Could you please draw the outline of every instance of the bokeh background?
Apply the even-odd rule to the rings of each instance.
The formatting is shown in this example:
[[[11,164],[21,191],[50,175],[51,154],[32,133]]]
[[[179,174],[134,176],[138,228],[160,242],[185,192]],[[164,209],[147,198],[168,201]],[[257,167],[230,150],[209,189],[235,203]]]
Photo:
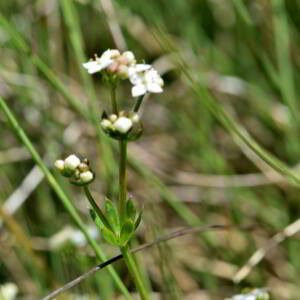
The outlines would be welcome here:
[[[139,1],[135,0],[1,0],[0,5],[0,95],[12,110],[32,142],[76,208],[90,232],[108,258],[118,254],[118,249],[108,246],[99,235],[88,214],[88,204],[81,190],[68,184],[52,167],[54,161],[71,153],[77,153],[89,158],[98,177],[90,188],[100,204],[105,195],[117,200],[118,184],[118,152],[115,143],[102,135],[98,136],[91,119],[100,119],[103,109],[110,110],[109,92],[100,75],[89,76],[80,64],[109,48],[133,51],[140,62],[152,63],[163,76],[165,83],[164,93],[148,97],[142,108],[144,134],[140,140],[129,144],[130,157],[128,175],[129,191],[140,207],[144,206],[143,221],[133,245],[147,242],[181,227],[214,224],[232,225],[233,229],[184,236],[139,253],[137,259],[146,281],[153,292],[153,299],[224,299],[248,287],[268,287],[273,299],[300,299],[300,277],[299,204],[299,188],[281,175],[233,130],[233,125],[247,137],[251,135],[259,144],[288,165],[297,173],[300,154],[300,104],[298,100],[300,58],[299,53],[300,1],[266,0],[168,0]],[[39,299],[99,263],[93,252],[24,146],[16,136],[4,113],[0,112],[0,299]],[[57,299],[121,299],[120,293],[108,272],[104,269]],[[123,82],[118,91],[118,103],[125,109],[131,108],[130,83]],[[239,272],[253,254],[263,248],[263,259],[245,273]],[[130,291],[134,292],[133,285],[123,263],[119,262],[114,266]],[[221,111],[234,120],[228,127]],[[286,228],[289,236],[277,235]],[[13,298],[14,287],[19,293]],[[11,298],[6,292],[11,287]],[[277,234],[275,242],[270,239]]]

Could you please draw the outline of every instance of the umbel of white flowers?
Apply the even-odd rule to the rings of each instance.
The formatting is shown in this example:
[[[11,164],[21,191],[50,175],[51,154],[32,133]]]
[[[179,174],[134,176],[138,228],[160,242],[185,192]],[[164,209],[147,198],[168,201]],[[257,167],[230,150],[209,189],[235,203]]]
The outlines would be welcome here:
[[[118,116],[114,114],[110,115],[109,118],[105,118],[101,121],[101,125],[104,130],[111,130],[116,131],[122,134],[124,134],[128,133],[131,128],[132,128],[133,124],[138,122],[139,121],[139,117],[136,113],[130,116],[125,116],[122,111]]]
[[[142,135],[143,129],[141,122],[139,121],[139,117],[137,113],[133,112],[120,111],[117,116],[115,113],[108,116],[104,111],[103,116],[102,114],[101,126],[105,133],[111,137],[118,140],[123,140],[132,141],[137,139]]]
[[[118,50],[114,49],[108,49],[99,57],[95,55],[95,59],[83,64],[83,67],[87,69],[89,74],[91,74],[105,70],[110,74],[116,74],[121,79],[129,79],[133,86],[131,91],[133,97],[137,97],[146,94],[147,92],[154,93],[160,93],[164,90],[162,88],[164,84],[163,80],[155,69],[151,65],[147,64],[136,64],[136,60],[134,54],[130,51],[126,51],[121,54]]]
[[[72,180],[71,182],[77,185],[85,185],[91,183],[94,179],[94,174],[91,170],[89,166],[89,163],[87,159],[80,160],[76,155],[73,154],[68,156],[65,160],[56,160],[54,164],[55,166],[60,172],[63,176],[71,178]]]

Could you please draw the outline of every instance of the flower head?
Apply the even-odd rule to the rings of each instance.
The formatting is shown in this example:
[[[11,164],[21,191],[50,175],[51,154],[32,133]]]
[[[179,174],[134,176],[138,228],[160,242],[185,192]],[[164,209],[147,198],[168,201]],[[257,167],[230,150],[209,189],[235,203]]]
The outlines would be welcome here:
[[[64,160],[58,160],[54,163],[55,167],[59,170],[62,175],[71,179],[71,183],[81,186],[84,185],[91,183],[94,180],[95,176],[93,172],[91,170],[89,166],[89,163],[87,159],[80,160],[75,154],[73,154],[69,156]]]
[[[105,69],[109,72],[118,74],[122,78],[128,78],[128,68],[136,64],[135,55],[130,51],[125,51],[124,53],[120,54],[119,50],[113,49],[108,49],[102,54],[100,58],[96,56],[94,60],[88,62],[83,64],[83,67],[87,69],[90,74],[96,73],[101,71]]]
[[[137,113],[132,112],[120,111],[117,116],[115,113],[108,116],[104,111],[100,125],[106,134],[115,139],[122,140],[134,140],[138,139],[141,135],[143,130],[141,122],[139,121],[139,117]]]
[[[136,65],[136,69],[134,66],[133,68],[129,70],[129,78],[132,84],[133,84],[132,91],[132,95],[133,97],[137,97],[143,95],[147,92],[154,93],[159,93],[164,92],[162,88],[164,84],[163,80],[155,69],[147,67],[150,65]]]

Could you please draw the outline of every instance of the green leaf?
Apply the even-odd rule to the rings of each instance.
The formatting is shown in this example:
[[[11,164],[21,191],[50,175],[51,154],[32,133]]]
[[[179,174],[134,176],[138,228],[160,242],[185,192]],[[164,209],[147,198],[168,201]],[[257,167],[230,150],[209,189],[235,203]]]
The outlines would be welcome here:
[[[119,246],[118,238],[117,237],[114,233],[105,227],[103,226],[102,230],[101,228],[101,233],[104,239],[110,244],[117,246]]]
[[[142,209],[139,213],[134,225],[134,230],[135,232],[140,224],[142,217],[143,211]]]
[[[105,227],[103,223],[94,210],[95,209],[90,208],[89,211],[91,217],[95,223],[97,227],[101,230]]]
[[[136,209],[135,205],[132,200],[133,199],[128,199],[126,205],[126,214],[127,218],[133,221],[134,222],[136,215]]]
[[[115,233],[120,233],[120,222],[116,205],[110,200],[107,198],[106,197],[104,205],[106,214],[106,218],[107,218],[109,223],[113,229]]]
[[[125,246],[131,238],[134,232],[134,226],[132,221],[128,219],[127,219],[123,225],[122,228],[120,236],[120,244],[123,246]]]

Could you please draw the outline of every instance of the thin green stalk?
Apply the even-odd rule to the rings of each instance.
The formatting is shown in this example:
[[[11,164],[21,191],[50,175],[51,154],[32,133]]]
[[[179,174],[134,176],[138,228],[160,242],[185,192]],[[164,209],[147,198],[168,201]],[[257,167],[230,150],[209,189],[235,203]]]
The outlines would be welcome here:
[[[278,71],[280,90],[282,97],[283,101],[287,104],[293,117],[295,122],[299,124],[299,111],[297,99],[295,92],[293,69],[291,60],[290,49],[290,36],[288,20],[285,7],[285,2],[282,0],[274,0],[270,2],[272,7],[273,15],[274,36],[275,44],[276,55],[278,66]]]
[[[127,141],[122,139],[119,143],[120,151],[120,156],[119,179],[119,186],[120,190],[119,195],[119,211],[121,227],[124,222],[125,216],[125,210],[127,198],[127,177],[126,173],[127,155]],[[148,293],[143,283],[142,279],[135,262],[131,254],[129,253],[128,245],[120,248],[129,271],[132,277],[136,287],[140,294],[142,300],[148,300]]]
[[[21,127],[13,114],[2,98],[0,96],[0,106],[3,111],[7,117],[16,134],[31,154],[33,159],[41,169],[49,183],[52,187],[55,192],[70,215],[72,219],[77,226],[82,232],[90,245],[94,250],[99,260],[103,262],[106,258],[101,248],[97,244],[90,236],[87,229],[81,219],[74,207],[69,199],[63,191],[57,182],[54,177],[45,165],[42,159]],[[123,293],[127,300],[132,300],[132,299],[127,289],[121,280],[116,272],[113,268],[109,268],[109,272],[112,277],[115,281],[120,291]]]
[[[129,251],[128,247],[122,247],[121,250],[122,254],[127,266],[131,276],[135,284],[135,285],[139,292],[142,300],[148,300],[148,294],[141,279],[141,277],[139,273],[131,253]]]
[[[127,155],[127,141],[123,140],[122,139],[119,143],[120,151],[120,157],[119,178],[120,189],[119,194],[119,210],[121,225],[123,224],[125,216],[125,210],[127,198],[127,177],[126,173]]]
[[[109,228],[113,231],[112,227],[110,225],[105,216],[102,212],[98,205],[97,205],[88,188],[88,186],[84,186],[83,188],[86,196],[93,209],[94,209],[96,213],[99,217],[104,225],[108,228]]]
[[[116,97],[116,88],[113,84],[110,88],[111,99],[112,103],[112,110],[114,114],[118,115],[118,107]]]
[[[141,105],[144,98],[144,95],[143,95],[139,97],[138,98],[134,106],[133,110],[136,114],[137,113]]]

